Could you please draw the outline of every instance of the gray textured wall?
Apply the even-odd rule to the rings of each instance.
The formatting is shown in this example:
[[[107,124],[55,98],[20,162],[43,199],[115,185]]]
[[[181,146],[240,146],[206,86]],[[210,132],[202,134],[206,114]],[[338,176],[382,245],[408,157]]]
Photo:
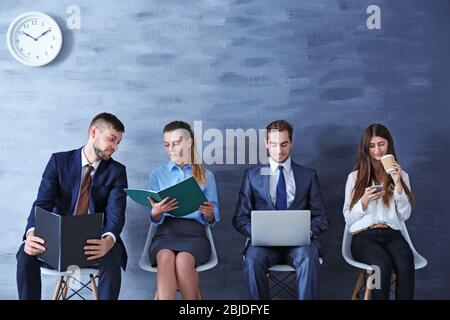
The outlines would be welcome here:
[[[366,9],[373,1],[330,0],[278,1],[167,1],[17,1],[7,0],[0,3],[0,298],[15,299],[15,258],[30,207],[36,195],[42,171],[52,152],[77,148],[85,142],[87,125],[94,115],[105,110],[114,113],[126,123],[126,135],[115,158],[127,166],[130,187],[144,187],[148,172],[165,160],[159,132],[166,122],[176,119],[189,121],[202,120],[204,128],[262,128],[274,118],[286,118],[295,124],[295,149],[293,158],[303,164],[317,169],[329,213],[330,229],[323,237],[325,263],[322,270],[320,297],[324,299],[347,299],[351,294],[357,272],[343,261],[340,250],[343,227],[342,208],[346,177],[352,166],[361,130],[372,122],[382,122],[393,132],[401,165],[410,175],[418,206],[407,225],[416,247],[429,261],[428,267],[417,272],[416,298],[450,298],[448,201],[449,128],[447,123],[450,86],[449,2],[444,0],[430,1],[377,1],[382,11],[382,30],[366,29]],[[218,183],[222,220],[213,231],[220,260],[219,266],[200,275],[205,297],[211,299],[247,299],[247,292],[243,280],[240,254],[245,240],[235,232],[230,223],[245,165],[224,165],[211,167]],[[64,40],[62,52],[52,64],[39,68],[24,67],[12,59],[4,42],[8,25],[16,15],[29,10],[43,11],[53,16],[61,24]],[[123,237],[129,251],[129,267],[124,275],[121,299],[150,299],[153,293],[156,276],[139,270],[137,263],[143,247],[149,221],[143,209],[129,201]],[[81,30],[69,30],[65,24],[67,6],[75,3],[81,7]],[[44,278],[44,297],[50,298],[55,279]]]

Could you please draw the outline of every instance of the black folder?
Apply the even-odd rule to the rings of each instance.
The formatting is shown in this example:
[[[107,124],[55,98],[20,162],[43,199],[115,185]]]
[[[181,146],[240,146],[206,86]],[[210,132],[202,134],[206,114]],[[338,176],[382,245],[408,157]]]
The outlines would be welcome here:
[[[56,270],[60,272],[66,271],[69,266],[76,266],[80,268],[87,267],[91,267],[98,264],[99,260],[88,261],[83,248],[85,246],[88,239],[100,239],[103,231],[103,213],[97,213],[81,215],[68,215],[62,216],[48,211],[36,206],[35,211],[35,235],[45,240],[46,251],[38,256],[38,258]]]

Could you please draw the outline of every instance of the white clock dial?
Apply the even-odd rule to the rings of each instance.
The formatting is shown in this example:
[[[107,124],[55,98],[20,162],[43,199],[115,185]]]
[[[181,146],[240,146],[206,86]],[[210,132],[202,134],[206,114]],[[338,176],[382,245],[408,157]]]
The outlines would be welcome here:
[[[57,23],[52,18],[45,14],[37,12],[27,12],[17,17],[11,24],[8,30],[7,39],[8,48],[15,59],[24,64],[30,66],[40,66],[50,63],[58,54],[62,45],[62,33]]]

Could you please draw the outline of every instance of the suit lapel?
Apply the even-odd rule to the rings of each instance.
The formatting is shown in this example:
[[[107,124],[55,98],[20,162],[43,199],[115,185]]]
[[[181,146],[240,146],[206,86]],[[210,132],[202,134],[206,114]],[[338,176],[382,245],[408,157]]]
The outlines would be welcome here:
[[[299,169],[300,169],[292,160],[291,163],[291,170],[293,170],[294,181],[295,185],[295,196],[293,201],[290,207],[289,206],[290,211],[291,209],[296,207],[297,203],[300,199],[300,190],[301,174]]]
[[[80,189],[81,177],[81,151],[82,147],[80,149],[76,150],[71,158],[70,163],[68,164],[70,169],[69,170],[72,188],[72,194],[71,205],[69,215],[73,214],[75,210],[75,206],[78,199],[79,189]]]
[[[99,189],[99,188],[103,182],[104,178],[104,174],[107,169],[109,161],[102,160],[94,174],[91,187],[91,192],[89,208],[91,213],[95,213],[95,209],[94,196],[95,191]]]

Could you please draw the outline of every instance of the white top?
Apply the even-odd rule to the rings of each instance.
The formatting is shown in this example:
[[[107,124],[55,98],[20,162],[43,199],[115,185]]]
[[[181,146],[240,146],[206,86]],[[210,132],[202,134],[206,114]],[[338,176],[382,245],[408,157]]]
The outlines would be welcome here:
[[[345,201],[343,209],[344,218],[346,223],[349,227],[349,231],[352,233],[368,227],[375,224],[384,223],[393,229],[398,230],[402,229],[401,221],[405,221],[410,217],[411,211],[411,205],[407,196],[405,190],[399,195],[395,189],[388,208],[383,202],[383,198],[371,201],[369,203],[365,212],[362,208],[361,199],[349,210],[353,192],[357,176],[358,171],[354,171],[349,174],[346,185],[345,192]],[[407,173],[402,170],[402,177],[407,187],[411,190],[410,185],[409,177]]]
[[[291,165],[291,158],[289,157],[285,162],[281,164],[269,158],[270,169],[269,184],[269,190],[271,199],[274,205],[276,204],[276,196],[277,186],[279,178],[279,172],[278,167],[281,165],[284,167],[283,171],[286,184],[287,202],[287,208],[289,208],[294,201],[296,188],[295,182],[294,175]]]

